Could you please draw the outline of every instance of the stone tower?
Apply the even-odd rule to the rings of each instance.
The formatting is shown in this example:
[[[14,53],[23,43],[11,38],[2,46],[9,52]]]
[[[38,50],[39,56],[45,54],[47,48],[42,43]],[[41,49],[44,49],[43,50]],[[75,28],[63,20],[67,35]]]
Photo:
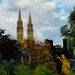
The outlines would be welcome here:
[[[19,12],[17,24],[17,40],[21,43],[23,39],[23,24],[21,16],[21,13],[19,9]]]
[[[33,41],[33,26],[31,17],[31,13],[29,11],[29,19],[27,32],[27,39],[31,41],[32,39]]]

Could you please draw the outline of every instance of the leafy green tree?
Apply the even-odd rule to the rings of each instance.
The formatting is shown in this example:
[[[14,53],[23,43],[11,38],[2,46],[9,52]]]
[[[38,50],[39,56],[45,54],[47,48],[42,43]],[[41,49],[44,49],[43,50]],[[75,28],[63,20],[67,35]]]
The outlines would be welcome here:
[[[68,22],[70,23],[70,27],[72,30],[75,25],[75,6],[74,9],[70,14],[68,20],[69,18]]]
[[[67,40],[68,38],[68,46],[75,46],[75,7],[74,9],[70,14],[68,18],[68,24],[63,26],[60,28],[61,34],[61,36],[64,36]]]
[[[60,28],[61,34],[61,36],[65,36],[65,37],[70,35],[71,30],[68,28],[68,25],[65,25]]]

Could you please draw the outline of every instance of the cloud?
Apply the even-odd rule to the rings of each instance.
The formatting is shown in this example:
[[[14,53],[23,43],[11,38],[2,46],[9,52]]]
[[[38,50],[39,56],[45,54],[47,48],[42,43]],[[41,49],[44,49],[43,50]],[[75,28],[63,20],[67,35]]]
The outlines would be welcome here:
[[[27,37],[27,27],[29,14],[29,10],[31,11],[32,19],[34,30],[34,34],[35,38],[39,40],[43,40],[47,38],[50,39],[54,40],[54,44],[62,44],[62,40],[61,42],[62,39],[60,35],[60,27],[66,24],[67,22],[67,20],[68,16],[73,9],[73,8],[75,4],[75,0],[62,0],[64,1],[56,0],[1,0],[0,3],[0,28],[5,29],[6,29],[6,34],[11,34],[15,39],[16,37],[16,30],[17,24],[18,14],[18,10],[21,9],[21,14],[23,22],[24,32],[24,37]]]
[[[44,2],[46,3],[42,3],[41,8],[46,11],[48,10],[52,11],[55,10],[56,5],[54,4],[56,3],[50,2]]]
[[[68,13],[71,11],[69,10],[72,10],[75,5],[75,0],[61,0],[63,1],[57,0],[52,0],[52,2],[53,2],[60,8],[61,5],[62,9],[60,10],[63,10]]]
[[[16,0],[16,1],[15,5],[20,8],[25,8],[30,6],[31,5],[31,1],[29,0]]]
[[[35,40],[45,41],[44,40],[44,36],[41,32],[41,31],[36,30],[35,33],[34,38],[35,36]]]
[[[61,16],[62,21],[63,20],[64,20],[68,19],[64,16]]]

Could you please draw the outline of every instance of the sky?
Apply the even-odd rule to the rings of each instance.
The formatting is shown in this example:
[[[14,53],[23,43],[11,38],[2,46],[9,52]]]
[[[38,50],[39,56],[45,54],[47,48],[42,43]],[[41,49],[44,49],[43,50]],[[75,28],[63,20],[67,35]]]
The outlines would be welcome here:
[[[0,29],[5,29],[5,31],[6,29],[5,34],[10,34],[15,40],[16,38],[16,33],[17,35],[16,30],[18,17],[19,9],[21,10],[21,14],[23,22],[24,32],[24,38],[27,38],[27,27],[29,15],[29,11],[31,12],[32,20],[34,31],[34,38],[37,40],[44,41],[45,39],[49,39],[53,40],[54,44],[57,44],[62,45],[63,41],[62,40],[63,38],[61,36],[60,28],[64,25],[68,23],[68,17],[71,11],[73,11],[73,9],[75,5],[75,0],[0,0]]]

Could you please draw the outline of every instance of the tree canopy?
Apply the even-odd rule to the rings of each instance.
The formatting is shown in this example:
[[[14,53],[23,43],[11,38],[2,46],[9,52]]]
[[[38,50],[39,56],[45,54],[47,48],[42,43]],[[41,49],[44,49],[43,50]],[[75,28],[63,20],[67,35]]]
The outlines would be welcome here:
[[[17,59],[21,57],[20,56],[21,52],[18,50],[19,46],[16,40],[11,38],[10,35],[6,35],[4,34],[5,30],[0,29],[0,50],[1,58],[4,60],[8,60],[12,59],[19,60]]]
[[[63,36],[67,39],[68,39],[68,43],[71,44],[69,42],[73,43],[73,44],[70,45],[75,46],[75,42],[74,42],[75,40],[75,7],[74,9],[70,14],[68,18],[68,24],[64,25],[60,28],[61,34],[61,36]]]

